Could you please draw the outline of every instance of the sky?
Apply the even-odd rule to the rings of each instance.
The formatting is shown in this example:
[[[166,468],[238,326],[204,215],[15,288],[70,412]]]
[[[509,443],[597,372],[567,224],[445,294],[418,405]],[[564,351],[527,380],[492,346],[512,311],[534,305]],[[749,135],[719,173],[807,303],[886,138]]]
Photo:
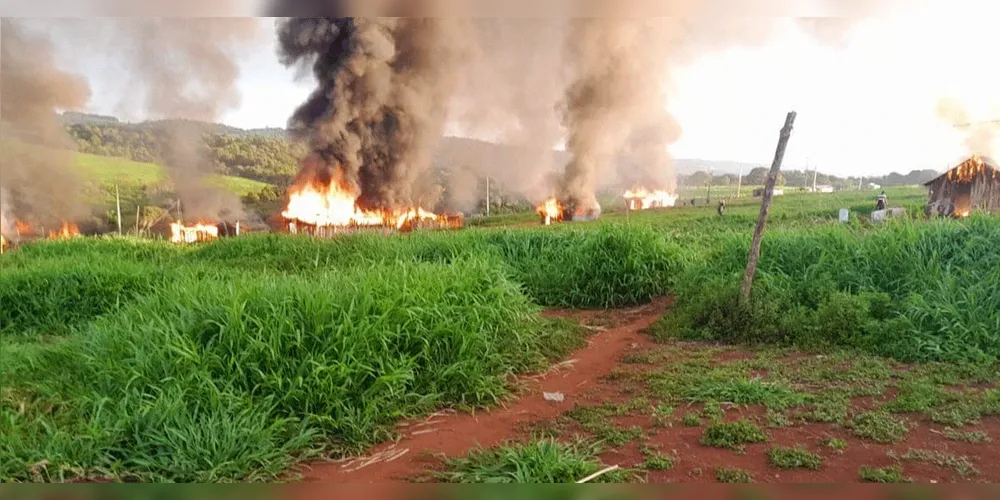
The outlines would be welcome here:
[[[991,12],[958,17],[930,11],[916,16],[864,20],[843,43],[820,43],[789,24],[763,46],[734,48],[710,54],[663,76],[671,96],[669,108],[685,131],[680,140],[669,148],[675,157],[738,161],[766,165],[771,163],[780,128],[788,111],[799,113],[783,168],[814,168],[837,175],[868,176],[926,168],[944,170],[967,154],[962,135],[936,116],[937,101],[946,97],[962,100],[973,120],[1000,120],[1000,59],[987,53],[997,47],[994,30],[1000,9],[989,4]],[[278,63],[275,52],[272,20],[262,20],[264,33],[259,44],[246,48],[240,56],[241,75],[238,85],[242,95],[241,105],[223,115],[223,123],[242,128],[283,127],[296,106],[308,96],[313,82]],[[118,115],[127,120],[142,120],[142,116],[124,116],[114,103],[121,90],[113,73],[90,57],[68,51],[60,53],[61,62],[71,71],[82,73],[92,81],[93,97],[86,111]]]

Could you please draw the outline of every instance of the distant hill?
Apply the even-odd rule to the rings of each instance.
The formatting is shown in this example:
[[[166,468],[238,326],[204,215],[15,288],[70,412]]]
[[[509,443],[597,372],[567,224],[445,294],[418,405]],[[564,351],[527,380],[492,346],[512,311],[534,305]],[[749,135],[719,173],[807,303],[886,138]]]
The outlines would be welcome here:
[[[507,166],[512,161],[525,157],[526,152],[517,148],[474,139],[455,137],[444,137],[435,156],[438,163],[466,164],[470,162],[485,163],[478,167],[486,171],[490,171]],[[133,123],[122,122],[114,117],[74,112],[65,112],[61,117],[64,124],[71,125],[117,125],[124,128],[157,130],[171,123],[179,122],[200,128],[206,133],[223,135],[259,137],[280,139],[287,137],[287,130],[279,128],[243,129],[226,125],[188,120],[162,120]],[[738,162],[695,159],[677,159],[674,164],[678,174],[689,174],[696,171],[712,169],[717,174],[738,174],[742,165],[745,172],[760,165],[742,164]],[[553,159],[556,166],[565,165],[570,160],[567,152],[553,150]]]
[[[156,163],[161,157],[163,132],[170,125],[179,123],[200,129],[206,135],[212,161],[218,166],[219,173],[279,185],[289,182],[298,169],[298,162],[305,153],[303,146],[287,142],[287,130],[279,128],[243,129],[222,124],[185,120],[163,120],[134,123],[122,122],[115,117],[73,112],[61,114],[62,120],[76,140],[80,151],[105,156],[119,156],[138,161]],[[434,157],[435,171],[463,169],[481,178],[488,175],[499,181],[516,177],[533,163],[541,163],[537,154],[518,147],[497,144],[469,138],[445,137],[440,142]],[[676,173],[681,176],[711,171],[715,177],[729,176],[734,179],[742,171],[747,176],[753,169],[770,166],[732,161],[680,158],[674,162]],[[894,173],[864,180],[885,186],[920,184],[936,177],[937,171],[912,171],[906,174]],[[789,184],[799,186],[812,183],[811,173],[787,170],[782,172]],[[843,186],[856,185],[857,181],[820,174],[817,183]],[[553,150],[552,166],[558,170],[570,161],[569,153]],[[616,169],[623,173],[636,172],[636,168],[624,158],[618,158]]]

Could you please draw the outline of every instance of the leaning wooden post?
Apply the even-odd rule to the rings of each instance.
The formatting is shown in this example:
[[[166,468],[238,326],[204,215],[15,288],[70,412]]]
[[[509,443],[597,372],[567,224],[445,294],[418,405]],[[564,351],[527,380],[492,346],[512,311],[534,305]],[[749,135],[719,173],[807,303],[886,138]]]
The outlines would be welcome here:
[[[742,286],[741,295],[743,301],[749,300],[753,281],[757,268],[760,251],[760,247],[768,216],[775,186],[797,113],[793,111],[788,113],[784,126],[781,130],[779,140],[773,162],[767,178],[762,198],[761,210],[751,245],[747,267]]]

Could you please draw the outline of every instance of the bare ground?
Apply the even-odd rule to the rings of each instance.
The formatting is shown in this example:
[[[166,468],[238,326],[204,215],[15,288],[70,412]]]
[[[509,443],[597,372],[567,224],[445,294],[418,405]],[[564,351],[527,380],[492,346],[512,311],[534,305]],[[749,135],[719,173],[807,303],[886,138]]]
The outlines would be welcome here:
[[[696,343],[672,342],[660,345],[644,332],[670,307],[664,298],[642,308],[610,311],[555,311],[548,313],[572,318],[594,331],[586,346],[544,373],[518,379],[518,394],[500,408],[471,414],[446,412],[398,424],[398,440],[374,447],[364,456],[336,462],[312,464],[300,470],[307,482],[384,483],[416,480],[443,466],[442,457],[461,457],[478,446],[488,447],[546,437],[569,440],[581,437],[602,442],[601,462],[634,471],[634,479],[652,482],[718,482],[717,468],[741,469],[756,482],[858,482],[861,468],[901,468],[903,479],[918,482],[1000,482],[1000,450],[990,440],[1000,438],[1000,412],[982,403],[981,392],[994,386],[988,374],[951,373],[941,366],[916,368],[868,357],[812,355],[790,350],[747,350]],[[707,428],[717,422],[751,421],[769,436],[766,442],[719,448],[701,444]],[[822,460],[816,469],[777,467],[769,458],[768,451],[777,446],[803,449]],[[915,382],[928,384],[934,388],[901,397],[899,388]],[[668,471],[649,466],[651,457],[669,457]],[[866,427],[856,422],[874,409],[881,418]],[[776,404],[787,392],[809,399]],[[762,398],[750,404],[734,404],[726,400],[741,397]],[[547,401],[542,393],[561,393],[563,401]],[[894,422],[905,428],[890,439]],[[903,399],[915,408],[899,408],[897,398]]]

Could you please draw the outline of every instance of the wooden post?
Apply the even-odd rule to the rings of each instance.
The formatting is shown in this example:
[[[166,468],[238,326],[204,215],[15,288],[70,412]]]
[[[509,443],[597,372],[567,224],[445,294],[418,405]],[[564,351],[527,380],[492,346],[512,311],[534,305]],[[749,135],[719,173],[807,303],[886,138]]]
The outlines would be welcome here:
[[[136,237],[139,237],[140,233],[140,229],[141,209],[141,205],[137,205],[136,225],[135,234],[136,232]]]
[[[117,219],[118,235],[121,236],[122,234],[122,219],[120,198],[119,189],[117,183],[115,187],[116,189],[116,199],[117,215]]]
[[[749,300],[753,281],[756,271],[760,253],[760,247],[768,216],[775,186],[797,113],[793,111],[787,114],[785,123],[781,131],[773,162],[768,175],[762,198],[762,203],[759,217],[751,245],[747,267],[742,286],[741,297],[743,301]]]

